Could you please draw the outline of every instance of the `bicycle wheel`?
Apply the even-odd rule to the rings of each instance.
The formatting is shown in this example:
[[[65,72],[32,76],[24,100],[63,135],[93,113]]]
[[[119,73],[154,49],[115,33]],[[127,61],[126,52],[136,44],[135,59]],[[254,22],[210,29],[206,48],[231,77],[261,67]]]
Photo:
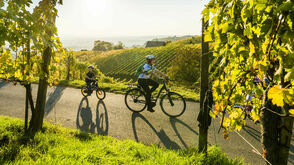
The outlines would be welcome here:
[[[160,104],[161,107],[163,112],[167,115],[171,117],[177,117],[181,115],[185,112],[186,107],[186,103],[184,99],[180,94],[173,92],[169,92],[161,97]]]
[[[83,96],[87,97],[88,96],[87,91],[87,86],[83,86],[81,89],[81,92]]]
[[[103,100],[106,96],[105,90],[102,88],[97,88],[96,93],[96,95],[99,100]]]
[[[147,106],[146,101],[146,97],[142,90],[138,89],[139,88],[135,88],[127,91],[125,95],[125,103],[128,109],[135,112],[139,112],[143,111],[146,107]]]

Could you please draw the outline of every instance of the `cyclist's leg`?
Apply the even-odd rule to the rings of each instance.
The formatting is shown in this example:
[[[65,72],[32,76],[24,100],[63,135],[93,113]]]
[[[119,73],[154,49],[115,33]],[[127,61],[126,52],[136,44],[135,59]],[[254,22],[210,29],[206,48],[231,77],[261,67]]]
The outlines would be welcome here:
[[[149,110],[151,111],[152,110],[151,99],[151,94],[149,86],[147,82],[147,79],[138,79],[138,82],[141,87],[142,87],[146,94],[146,102],[148,109]]]
[[[90,90],[92,82],[93,81],[86,79],[87,89],[87,94],[90,95],[91,93],[91,88]]]
[[[147,83],[150,87],[151,86],[153,87],[150,89],[151,95],[152,93],[153,92],[158,88],[159,84],[155,81],[151,79],[147,79]]]

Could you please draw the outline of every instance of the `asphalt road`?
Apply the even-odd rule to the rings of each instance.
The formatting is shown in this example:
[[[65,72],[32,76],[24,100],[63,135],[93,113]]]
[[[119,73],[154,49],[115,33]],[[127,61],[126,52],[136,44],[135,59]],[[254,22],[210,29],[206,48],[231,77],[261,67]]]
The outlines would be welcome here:
[[[154,114],[145,110],[140,113],[134,113],[128,110],[124,103],[124,95],[108,93],[103,101],[99,101],[94,94],[86,98],[82,96],[79,89],[59,87],[48,87],[45,115],[45,120],[54,123],[59,124],[65,127],[79,129],[83,131],[102,135],[106,135],[115,137],[119,139],[131,139],[146,144],[153,144],[172,149],[178,149],[198,145],[198,126],[197,117],[199,110],[199,103],[191,102],[187,102],[187,108],[185,113],[181,116],[177,118],[171,118],[167,116],[161,111],[160,106],[156,106]],[[252,151],[252,145],[260,152],[262,151],[260,141],[260,124],[255,124],[249,120],[243,130],[238,133],[232,132],[228,140],[223,139],[222,131],[218,134],[219,124],[219,119],[213,119],[209,131],[209,144],[217,145],[221,147],[228,157],[233,158],[244,159],[244,162],[256,165],[264,164],[264,160],[257,154]],[[0,82],[0,115],[22,118],[24,118],[25,96],[25,88],[19,85],[7,84],[4,82]],[[293,144],[294,136],[292,136],[292,144],[290,149],[289,164],[294,164],[294,149]],[[37,85],[33,85],[33,98],[36,99]]]

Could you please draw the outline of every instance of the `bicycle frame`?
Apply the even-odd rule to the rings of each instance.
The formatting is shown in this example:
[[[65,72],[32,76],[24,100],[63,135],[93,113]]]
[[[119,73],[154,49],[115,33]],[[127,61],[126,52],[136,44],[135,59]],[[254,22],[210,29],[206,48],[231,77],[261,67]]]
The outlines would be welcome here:
[[[157,101],[160,95],[163,90],[166,90],[168,94],[170,92],[168,88],[167,89],[166,84],[164,81],[163,85],[157,95],[155,101],[156,104],[157,102]],[[143,91],[144,91],[144,90],[143,89]],[[152,96],[151,95],[151,97],[152,97]]]

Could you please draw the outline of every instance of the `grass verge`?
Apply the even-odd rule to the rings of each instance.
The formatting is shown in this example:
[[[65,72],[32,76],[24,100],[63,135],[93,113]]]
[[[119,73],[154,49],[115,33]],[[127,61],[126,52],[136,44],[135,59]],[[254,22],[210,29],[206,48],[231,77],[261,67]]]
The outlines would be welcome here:
[[[127,85],[130,83],[126,82],[110,81],[102,82],[99,82],[99,86],[109,92],[120,94],[125,94],[128,89],[129,89],[131,85]],[[200,95],[197,91],[180,86],[181,87],[174,85],[169,85],[168,87],[172,90],[170,91],[176,92],[180,94],[187,100],[192,101],[197,101],[197,103],[200,99]],[[61,80],[58,85],[63,86],[71,87],[76,88],[80,88],[87,83],[84,82],[86,81],[78,80]],[[154,96],[155,96],[161,87],[161,84],[158,88],[158,90],[154,92]]]
[[[221,165],[242,164],[242,162],[226,158],[219,148],[214,146],[209,148],[208,151],[207,157],[197,152],[197,149],[193,148],[178,150],[171,150],[160,148],[156,146],[149,146],[130,140],[118,140],[112,137],[98,135],[80,132],[80,131],[71,129],[63,128],[59,126],[50,124],[45,122],[43,130],[35,135],[33,140],[23,136],[23,120],[8,117],[0,116],[0,164],[76,164],[159,164],[186,164],[213,165],[217,164]]]

